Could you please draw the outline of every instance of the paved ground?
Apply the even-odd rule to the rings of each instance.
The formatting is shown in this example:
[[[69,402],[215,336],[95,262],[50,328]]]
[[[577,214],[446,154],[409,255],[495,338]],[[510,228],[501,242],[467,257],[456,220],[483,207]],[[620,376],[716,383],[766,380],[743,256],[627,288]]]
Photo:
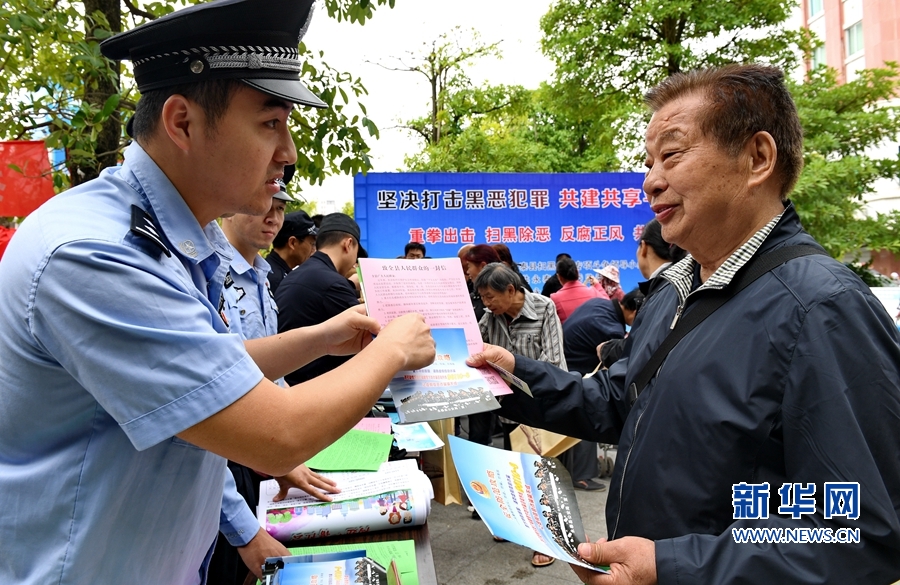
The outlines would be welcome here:
[[[548,567],[535,568],[531,564],[531,551],[516,544],[495,542],[483,522],[472,519],[465,506],[434,504],[428,521],[437,578],[440,585],[549,585],[567,583],[581,583],[568,565],[558,560]],[[606,536],[604,509],[608,489],[601,492],[577,492],[578,504],[588,536],[593,540]]]
[[[434,502],[428,522],[437,578],[440,585],[553,585],[567,583],[581,583],[569,566],[558,560],[548,567],[535,568],[531,564],[531,550],[508,542],[496,543],[482,521],[472,519],[465,506],[457,505],[444,506]],[[605,507],[608,489],[598,492],[588,492],[576,490],[578,505],[588,537],[593,540],[606,536]],[[608,485],[608,480],[600,480],[603,484]]]

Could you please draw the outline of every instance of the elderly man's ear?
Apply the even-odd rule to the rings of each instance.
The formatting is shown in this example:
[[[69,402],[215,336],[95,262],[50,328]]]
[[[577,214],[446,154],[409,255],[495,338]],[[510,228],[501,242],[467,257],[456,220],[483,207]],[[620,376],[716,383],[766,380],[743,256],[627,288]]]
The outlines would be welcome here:
[[[745,151],[748,156],[749,169],[748,178],[748,187],[753,188],[761,186],[774,174],[777,157],[777,148],[773,138],[768,132],[759,131],[748,142]]]

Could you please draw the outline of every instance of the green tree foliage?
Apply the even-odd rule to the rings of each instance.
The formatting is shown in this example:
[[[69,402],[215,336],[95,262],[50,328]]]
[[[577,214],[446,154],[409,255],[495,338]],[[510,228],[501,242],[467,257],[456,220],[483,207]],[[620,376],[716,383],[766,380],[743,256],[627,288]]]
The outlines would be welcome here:
[[[900,212],[866,217],[864,196],[872,192],[876,179],[900,179],[900,155],[895,151],[891,157],[877,158],[870,154],[875,148],[900,137],[900,108],[885,104],[900,93],[900,70],[895,63],[888,63],[886,68],[862,71],[855,81],[838,84],[835,70],[821,67],[812,72],[804,81],[791,87],[804,130],[804,149],[805,167],[791,197],[795,203],[805,228],[835,257],[841,258],[849,254],[858,258],[863,249],[900,251]]]
[[[395,57],[393,65],[377,64],[387,70],[420,74],[426,78],[430,91],[430,114],[407,122],[404,127],[420,135],[428,145],[438,144],[443,138],[460,133],[462,119],[468,116],[486,113],[502,107],[503,99],[493,94],[504,91],[502,88],[486,88],[487,96],[475,89],[464,69],[477,60],[489,56],[500,58],[499,43],[485,44],[475,30],[465,31],[455,26],[449,33],[443,33],[430,43],[425,42],[419,51],[409,51],[405,57]]]
[[[647,90],[674,73],[735,62],[763,62],[790,70],[797,64],[796,49],[808,50],[812,43],[807,32],[785,30],[784,24],[796,2],[792,0],[743,0],[732,2],[713,2],[697,0],[558,0],[542,20],[543,50],[556,66],[553,84],[568,117],[593,121],[600,130],[597,144],[611,146],[605,158],[611,165],[601,170],[617,170],[635,165],[642,151],[642,135],[646,115],[641,98]]]
[[[128,64],[120,67],[101,56],[98,42],[123,28],[130,28],[199,0],[180,0],[176,2],[121,0],[11,0],[0,4],[0,91],[7,99],[0,101],[0,139],[26,139],[45,131],[48,147],[66,150],[66,166],[53,172],[58,190],[88,180],[118,159],[126,140],[121,130],[139,98]],[[367,95],[360,78],[328,66],[321,51],[312,51],[300,44],[304,69],[301,75],[307,86],[330,106],[324,110],[297,108],[292,114],[292,130],[298,151],[297,174],[315,184],[331,174],[353,174],[371,168],[366,139],[379,136],[377,127],[366,115],[365,106],[357,100]],[[380,6],[394,6],[394,0],[325,0],[328,17],[363,25]]]
[[[407,168],[414,171],[499,172],[571,172],[593,170],[604,163],[609,149],[596,149],[596,139],[604,139],[591,133],[595,126],[569,116],[555,104],[559,93],[547,85],[533,91],[517,86],[473,84],[465,69],[479,59],[502,57],[497,43],[484,44],[475,32],[466,37],[458,27],[425,46],[425,50],[410,55],[402,66],[388,69],[421,73],[428,79],[431,90],[430,115],[406,121],[404,126],[422,137],[425,145],[422,151],[404,161]]]

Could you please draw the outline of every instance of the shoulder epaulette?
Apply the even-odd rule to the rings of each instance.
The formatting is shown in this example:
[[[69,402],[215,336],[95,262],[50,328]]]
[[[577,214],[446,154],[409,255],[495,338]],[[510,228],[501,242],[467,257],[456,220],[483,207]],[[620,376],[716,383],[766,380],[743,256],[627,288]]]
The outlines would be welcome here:
[[[136,205],[132,205],[131,224],[131,231],[151,241],[163,251],[168,257],[172,256],[170,251],[162,240],[151,216],[145,211]]]

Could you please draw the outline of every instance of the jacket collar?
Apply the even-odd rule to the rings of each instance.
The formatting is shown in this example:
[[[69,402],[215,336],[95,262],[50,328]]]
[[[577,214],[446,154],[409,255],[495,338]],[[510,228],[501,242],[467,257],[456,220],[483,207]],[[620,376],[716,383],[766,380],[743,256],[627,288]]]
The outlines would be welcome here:
[[[782,221],[795,220],[796,214],[792,203],[788,202],[786,209],[754,234],[750,239],[741,246],[703,283],[695,290],[716,289],[721,289],[730,284],[736,274],[763,246],[769,236]],[[678,294],[679,304],[683,304],[692,291],[696,262],[691,255],[687,255],[684,259],[668,268],[660,276],[671,282]]]

